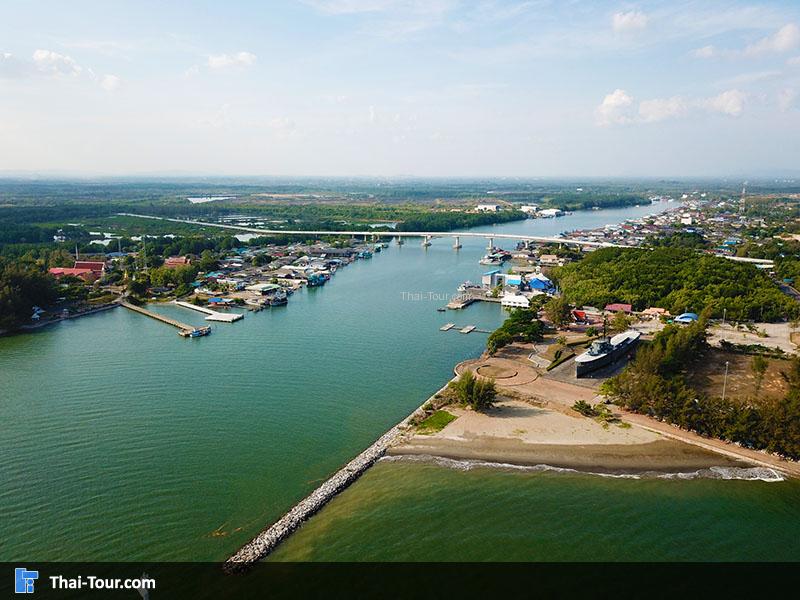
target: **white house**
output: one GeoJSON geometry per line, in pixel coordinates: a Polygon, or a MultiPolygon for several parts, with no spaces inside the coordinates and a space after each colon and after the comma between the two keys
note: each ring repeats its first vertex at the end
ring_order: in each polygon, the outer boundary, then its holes
{"type": "Polygon", "coordinates": [[[497,212],[500,210],[500,206],[496,204],[478,204],[475,210],[478,212],[497,212]]]}
{"type": "Polygon", "coordinates": [[[529,308],[530,304],[529,298],[525,295],[512,293],[506,293],[501,300],[501,306],[505,308],[529,308]]]}
{"type": "Polygon", "coordinates": [[[521,211],[527,214],[535,214],[539,209],[540,208],[536,205],[522,205],[520,208],[521,211]]]}

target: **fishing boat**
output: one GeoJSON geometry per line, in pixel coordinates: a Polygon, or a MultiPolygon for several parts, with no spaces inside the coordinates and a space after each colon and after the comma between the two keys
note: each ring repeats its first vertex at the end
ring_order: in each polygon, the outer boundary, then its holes
{"type": "Polygon", "coordinates": [[[471,289],[481,289],[481,286],[472,282],[468,280],[458,286],[457,291],[462,293],[467,291],[471,289]]]}
{"type": "Polygon", "coordinates": [[[583,377],[597,370],[614,363],[629,352],[634,349],[641,335],[638,331],[632,329],[614,336],[594,341],[586,352],[575,358],[576,372],[576,377],[583,377]]]}
{"type": "Polygon", "coordinates": [[[278,290],[268,298],[268,302],[270,306],[282,306],[288,304],[288,296],[284,290],[278,290]]]}

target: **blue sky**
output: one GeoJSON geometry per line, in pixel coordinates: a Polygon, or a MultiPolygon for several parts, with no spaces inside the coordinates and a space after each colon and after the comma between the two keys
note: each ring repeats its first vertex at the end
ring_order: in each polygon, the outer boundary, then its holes
{"type": "Polygon", "coordinates": [[[179,173],[216,175],[641,176],[757,175],[800,171],[800,3],[714,1],[595,2],[530,0],[276,0],[269,2],[158,2],[5,0],[0,7],[0,171],[60,171],[79,174],[179,173]]]}

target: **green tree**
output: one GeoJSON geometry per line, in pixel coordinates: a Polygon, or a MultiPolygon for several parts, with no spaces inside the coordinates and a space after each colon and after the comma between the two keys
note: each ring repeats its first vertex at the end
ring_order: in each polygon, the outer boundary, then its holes
{"type": "Polygon", "coordinates": [[[616,333],[620,333],[628,330],[631,324],[631,319],[627,316],[625,312],[620,310],[621,311],[617,311],[612,319],[610,326],[611,330],[616,333]]]}
{"type": "Polygon", "coordinates": [[[571,314],[570,306],[565,297],[562,295],[551,298],[543,307],[545,314],[550,321],[556,328],[560,328],[570,322],[571,314]]]}
{"type": "Polygon", "coordinates": [[[757,396],[760,392],[760,390],[764,376],[769,365],[767,359],[760,355],[754,355],[751,362],[751,369],[755,378],[755,392],[757,396]]]}

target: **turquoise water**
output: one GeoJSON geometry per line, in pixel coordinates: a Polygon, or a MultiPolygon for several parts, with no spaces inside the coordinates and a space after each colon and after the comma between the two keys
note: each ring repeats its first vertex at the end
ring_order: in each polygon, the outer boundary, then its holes
{"type": "MultiPolygon", "coordinates": [[[[216,560],[224,558],[418,405],[449,378],[455,363],[481,353],[486,335],[437,331],[446,321],[492,329],[503,320],[498,305],[476,304],[460,314],[435,312],[463,279],[477,280],[485,268],[478,264],[485,241],[461,239],[465,249],[453,252],[450,239],[440,239],[425,251],[416,242],[395,247],[339,271],[327,286],[294,293],[288,306],[250,314],[236,324],[218,324],[209,338],[184,340],[171,327],[123,309],[69,321],[30,334],[0,338],[0,560],[216,560]],[[404,294],[433,295],[432,299],[410,300],[404,294]]],[[[693,485],[707,486],[710,499],[717,493],[723,506],[765,512],[777,529],[795,527],[783,512],[772,512],[775,490],[797,497],[795,484],[713,481],[701,483],[661,482],[678,498],[693,485]],[[750,492],[748,500],[727,497],[733,485],[750,492]]],[[[551,235],[566,229],[598,226],[653,212],[649,207],[590,212],[552,220],[533,220],[487,229],[505,232],[551,235]]],[[[452,495],[468,494],[475,476],[434,467],[422,473],[446,473],[452,495]]],[[[644,524],[664,506],[648,504],[646,494],[629,508],[628,519],[644,524]]],[[[405,542],[427,557],[443,542],[435,536],[421,535],[405,542]]],[[[202,315],[172,305],[155,307],[187,323],[203,324],[202,315]]],[[[382,558],[368,535],[349,551],[358,559],[382,558]]],[[[520,502],[526,503],[527,475],[503,474],[506,487],[519,480],[520,502]]],[[[589,492],[595,483],[579,483],[577,489],[586,488],[589,512],[604,504],[589,492]]],[[[537,539],[523,526],[515,534],[522,546],[537,539]]],[[[631,482],[603,482],[624,497],[631,482]]],[[[561,497],[557,488],[572,479],[551,479],[553,498],[561,497]]],[[[484,533],[488,542],[498,534],[489,528],[484,533]]],[[[368,510],[371,499],[360,495],[364,505],[368,510]]],[[[483,510],[492,508],[489,494],[483,510]]],[[[402,495],[412,505],[418,500],[402,495]]]]}

